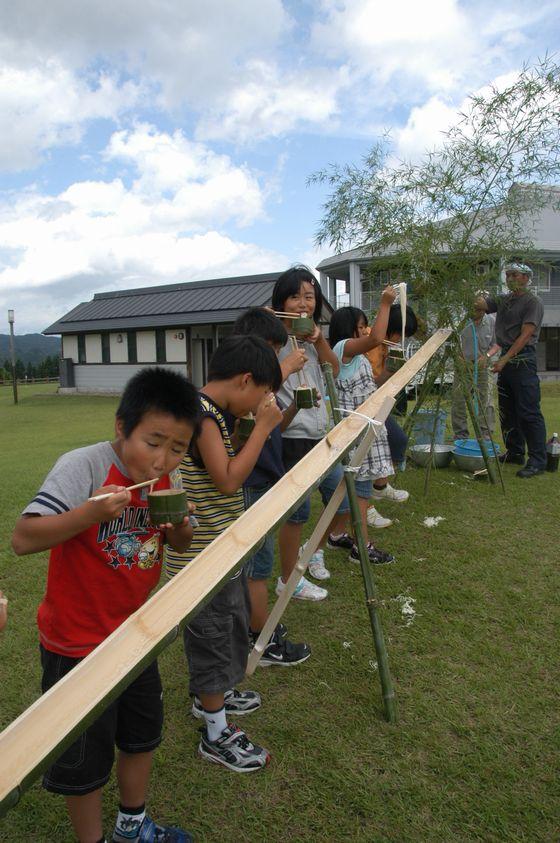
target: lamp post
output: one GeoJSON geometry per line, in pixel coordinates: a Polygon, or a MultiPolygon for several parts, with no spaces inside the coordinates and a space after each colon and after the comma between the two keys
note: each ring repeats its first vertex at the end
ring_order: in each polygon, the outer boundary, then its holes
{"type": "Polygon", "coordinates": [[[17,387],[16,368],[14,338],[14,310],[8,310],[8,320],[10,327],[10,351],[12,371],[13,390],[14,400],[14,404],[18,403],[17,387]]]}

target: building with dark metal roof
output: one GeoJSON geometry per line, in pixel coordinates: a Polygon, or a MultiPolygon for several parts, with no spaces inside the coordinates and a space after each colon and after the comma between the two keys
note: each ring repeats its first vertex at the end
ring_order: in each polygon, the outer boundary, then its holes
{"type": "MultiPolygon", "coordinates": [[[[208,360],[222,337],[231,332],[232,325],[240,314],[250,307],[270,305],[274,285],[281,272],[190,282],[94,294],[92,301],[81,303],[44,330],[43,334],[60,334],[62,338],[62,352],[61,387],[86,392],[120,392],[125,383],[138,369],[150,364],[162,364],[187,374],[198,387],[206,381],[208,360]]],[[[322,319],[329,321],[333,308],[325,302],[322,319]]]]}

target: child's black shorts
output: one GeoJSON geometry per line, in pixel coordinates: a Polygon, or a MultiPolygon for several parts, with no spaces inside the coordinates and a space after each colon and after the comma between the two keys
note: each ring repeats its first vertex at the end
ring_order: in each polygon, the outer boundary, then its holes
{"type": "Polygon", "coordinates": [[[232,688],[245,677],[249,646],[249,600],[245,573],[243,569],[235,578],[229,580],[226,584],[184,629],[184,644],[189,666],[190,681],[189,688],[191,694],[198,695],[202,693],[222,693],[232,688]]]}
{"type": "MultiPolygon", "coordinates": [[[[67,795],[84,795],[105,785],[109,778],[114,759],[114,746],[130,754],[149,752],[160,744],[163,721],[162,687],[156,660],[154,660],[121,694],[56,761],[46,772],[43,779],[43,786],[49,791],[67,795]]],[[[47,650],[41,646],[42,678],[42,689],[44,693],[78,664],[82,659],[66,657],[47,650]]]]}

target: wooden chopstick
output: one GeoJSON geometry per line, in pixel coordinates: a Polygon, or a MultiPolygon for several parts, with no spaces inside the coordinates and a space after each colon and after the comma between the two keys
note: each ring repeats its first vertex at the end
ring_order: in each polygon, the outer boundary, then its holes
{"type": "MultiPolygon", "coordinates": [[[[160,478],[145,481],[125,488],[129,491],[140,488],[157,483],[160,478]]],[[[118,494],[120,492],[112,492],[108,493],[105,493],[88,498],[88,502],[94,502],[106,499],[107,498],[114,494],[118,494]]]]}

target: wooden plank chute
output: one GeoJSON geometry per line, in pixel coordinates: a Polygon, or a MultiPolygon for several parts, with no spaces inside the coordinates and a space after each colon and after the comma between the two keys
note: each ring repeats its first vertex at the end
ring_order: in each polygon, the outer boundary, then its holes
{"type": "MultiPolygon", "coordinates": [[[[368,424],[367,419],[352,415],[342,420],[329,434],[329,442],[322,440],[264,496],[207,547],[182,571],[155,594],[73,670],[34,703],[0,734],[0,815],[17,802],[21,794],[75,738],[102,709],[163,649],[177,636],[179,630],[212,596],[235,570],[242,565],[265,535],[285,519],[341,458],[353,448],[368,424]]],[[[440,330],[434,334],[416,354],[358,409],[367,416],[375,419],[387,397],[395,397],[446,341],[450,331],[440,330]]]]}

